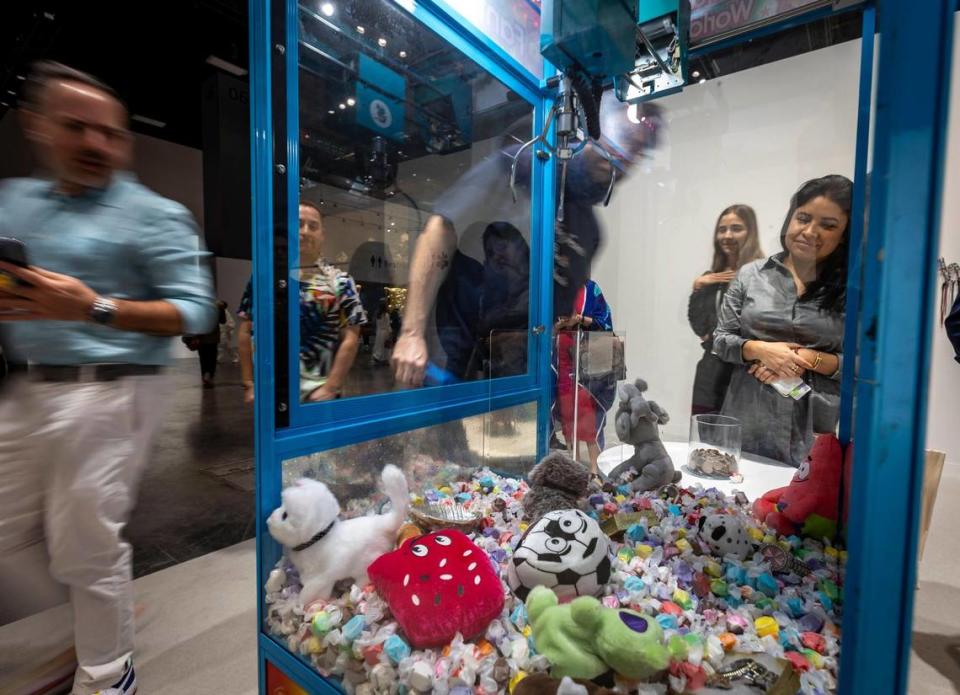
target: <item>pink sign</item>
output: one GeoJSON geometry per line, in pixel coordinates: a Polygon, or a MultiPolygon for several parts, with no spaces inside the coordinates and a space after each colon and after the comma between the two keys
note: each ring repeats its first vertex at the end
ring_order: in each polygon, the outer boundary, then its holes
{"type": "Polygon", "coordinates": [[[765,22],[782,15],[791,14],[810,5],[820,4],[820,0],[691,0],[690,44],[694,46],[705,43],[714,37],[743,29],[757,23],[765,22]]]}

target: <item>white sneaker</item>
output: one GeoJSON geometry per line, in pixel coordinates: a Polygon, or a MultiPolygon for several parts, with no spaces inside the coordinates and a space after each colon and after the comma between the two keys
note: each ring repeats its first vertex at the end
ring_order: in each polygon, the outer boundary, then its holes
{"type": "Polygon", "coordinates": [[[109,688],[95,692],[95,695],[134,695],[137,691],[137,685],[134,667],[131,661],[127,661],[123,675],[119,681],[109,688]]]}

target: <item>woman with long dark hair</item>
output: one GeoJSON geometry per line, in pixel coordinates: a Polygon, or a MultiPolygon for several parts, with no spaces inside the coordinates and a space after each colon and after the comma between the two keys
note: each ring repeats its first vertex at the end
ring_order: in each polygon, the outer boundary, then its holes
{"type": "Polygon", "coordinates": [[[688,305],[688,319],[692,329],[701,341],[704,352],[697,365],[693,391],[692,414],[718,413],[723,404],[733,367],[712,353],[714,331],[717,325],[719,308],[727,288],[739,269],[747,263],[765,257],[760,247],[756,215],[752,207],[742,204],[734,204],[724,209],[717,218],[713,234],[713,259],[710,270],[695,278],[688,305]]]}
{"type": "Polygon", "coordinates": [[[743,450],[799,466],[808,454],[814,434],[835,431],[839,415],[839,379],[841,371],[852,182],[844,176],[831,175],[805,182],[793,197],[781,234],[782,252],[742,267],[724,297],[714,338],[714,355],[735,366],[721,413],[736,417],[742,422],[743,450]],[[811,390],[801,396],[802,388],[785,397],[773,384],[798,378],[811,390]]]}

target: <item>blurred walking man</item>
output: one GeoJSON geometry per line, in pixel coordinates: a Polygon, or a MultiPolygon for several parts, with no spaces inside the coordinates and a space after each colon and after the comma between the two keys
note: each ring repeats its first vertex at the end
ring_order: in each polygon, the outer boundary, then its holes
{"type": "Polygon", "coordinates": [[[0,397],[0,623],[8,622],[39,606],[37,599],[54,581],[68,588],[73,608],[77,667],[73,695],[129,695],[137,691],[132,659],[134,633],[130,547],[120,536],[133,505],[152,436],[160,421],[164,387],[162,368],[167,362],[172,335],[206,333],[214,324],[216,309],[194,222],[185,208],[146,189],[126,172],[133,149],[126,108],[111,89],[90,76],[54,62],[36,65],[22,114],[25,133],[42,163],[45,177],[0,182],[0,235],[23,241],[30,268],[0,262],[8,281],[0,285],[0,334],[11,370],[0,397]],[[44,548],[49,555],[49,566],[36,566],[44,548]]]}

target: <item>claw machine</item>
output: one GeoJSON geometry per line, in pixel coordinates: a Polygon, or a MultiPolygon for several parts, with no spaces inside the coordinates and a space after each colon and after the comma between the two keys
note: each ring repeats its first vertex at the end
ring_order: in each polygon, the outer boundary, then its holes
{"type": "Polygon", "coordinates": [[[906,692],[922,458],[935,250],[938,237],[954,7],[947,3],[514,0],[252,0],[250,6],[260,692],[268,693],[554,692],[565,674],[624,692],[906,692]]]}

